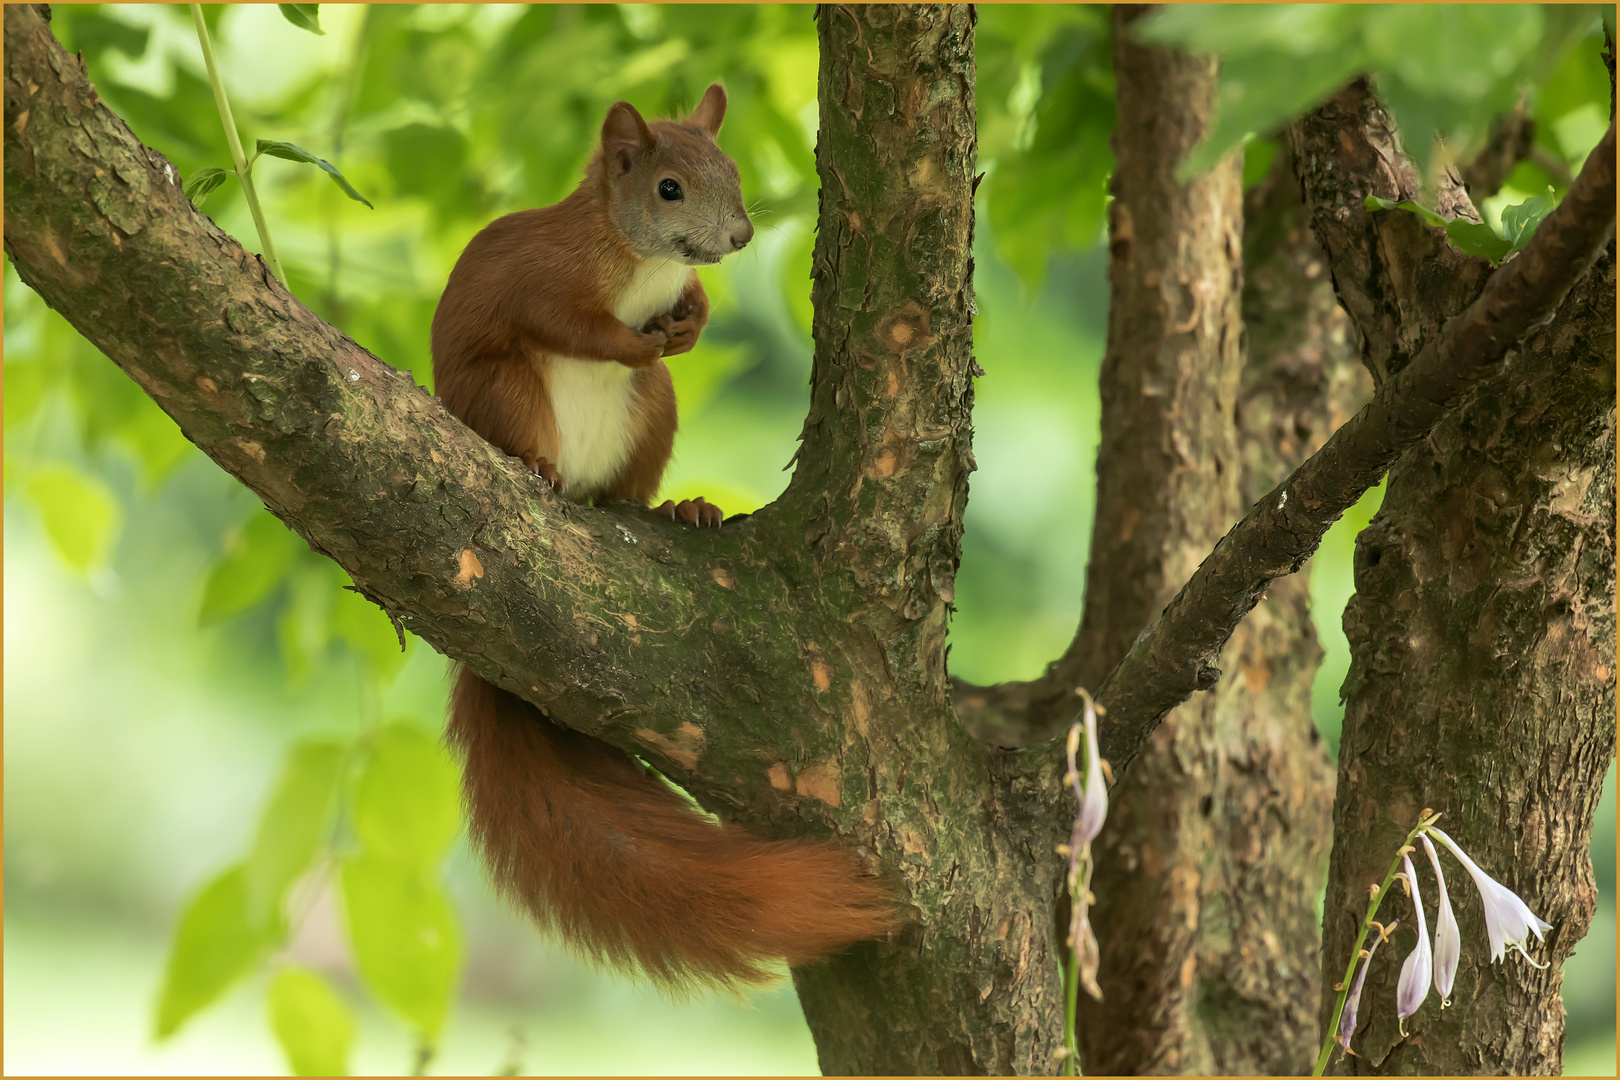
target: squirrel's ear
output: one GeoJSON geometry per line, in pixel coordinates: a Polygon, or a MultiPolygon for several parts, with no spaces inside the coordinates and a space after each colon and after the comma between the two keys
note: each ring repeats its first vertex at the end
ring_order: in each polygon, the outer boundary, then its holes
{"type": "Polygon", "coordinates": [[[603,156],[621,173],[629,172],[636,152],[654,147],[655,140],[647,125],[637,110],[627,102],[621,100],[611,107],[604,122],[602,133],[603,156]]]}
{"type": "Polygon", "coordinates": [[[723,121],[727,104],[727,95],[722,85],[716,81],[708,87],[702,99],[686,120],[686,124],[704,129],[712,135],[717,135],[723,121]]]}

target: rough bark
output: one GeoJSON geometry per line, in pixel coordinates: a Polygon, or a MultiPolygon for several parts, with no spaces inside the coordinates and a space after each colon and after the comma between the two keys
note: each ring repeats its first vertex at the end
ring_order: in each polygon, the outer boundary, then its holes
{"type": "MultiPolygon", "coordinates": [[[[1194,693],[1218,683],[1220,651],[1272,580],[1298,571],[1332,523],[1494,372],[1523,337],[1550,318],[1613,233],[1616,136],[1612,124],[1560,206],[1544,221],[1526,249],[1490,276],[1477,298],[1425,343],[1401,337],[1399,315],[1388,295],[1354,286],[1357,275],[1370,279],[1382,268],[1380,252],[1352,254],[1334,272],[1342,301],[1367,338],[1364,356],[1380,386],[1371,401],[1230,530],[1159,617],[1149,625],[1095,693],[1110,711],[1101,750],[1119,768],[1129,764],[1164,715],[1194,693]]],[[[1004,745],[1023,745],[1053,736],[1072,690],[1054,667],[1042,679],[987,688],[957,683],[958,710],[976,730],[1004,745]]],[[[1381,212],[1383,233],[1408,239],[1391,251],[1390,273],[1419,291],[1432,290],[1439,296],[1465,295],[1482,277],[1463,265],[1440,270],[1406,262],[1421,245],[1444,244],[1443,235],[1400,211],[1381,212]],[[1434,235],[1415,239],[1414,228],[1434,235]]],[[[1319,237],[1362,225],[1373,216],[1343,191],[1330,170],[1312,167],[1311,180],[1331,211],[1312,217],[1319,237]]],[[[1346,149],[1357,168],[1380,177],[1378,193],[1400,190],[1391,165],[1371,140],[1346,149]]]]}
{"type": "MultiPolygon", "coordinates": [[[[1118,103],[1111,262],[1113,284],[1109,348],[1104,365],[1098,513],[1082,627],[1069,657],[1085,678],[1102,679],[1225,527],[1318,447],[1366,396],[1355,354],[1292,182],[1279,167],[1239,214],[1238,163],[1232,160],[1190,186],[1174,182],[1175,167],[1206,125],[1216,80],[1210,61],[1131,45],[1122,33],[1116,39],[1118,103]],[[1187,283],[1204,319],[1177,319],[1175,282],[1187,283]]],[[[1225,646],[1220,687],[1171,713],[1116,788],[1094,890],[1103,944],[1103,1003],[1084,1003],[1086,1068],[1109,1073],[1285,1073],[1300,1071],[1315,1051],[1317,972],[1298,960],[1319,950],[1314,896],[1325,867],[1332,769],[1310,716],[1310,688],[1321,653],[1309,618],[1307,575],[1282,579],[1225,646]]]]}
{"type": "MultiPolygon", "coordinates": [[[[1200,1016],[1217,1072],[1224,1074],[1289,1074],[1306,1070],[1320,1042],[1315,1010],[1321,978],[1314,964],[1301,961],[1318,953],[1321,927],[1314,900],[1326,872],[1334,764],[1312,720],[1311,691],[1322,653],[1310,614],[1310,564],[1304,572],[1274,581],[1263,600],[1240,626],[1222,657],[1227,676],[1216,692],[1215,723],[1218,777],[1210,814],[1216,849],[1222,852],[1224,879],[1206,898],[1197,956],[1200,1016]]],[[[1265,180],[1245,194],[1243,319],[1248,342],[1237,411],[1243,506],[1253,505],[1322,444],[1371,394],[1371,381],[1359,363],[1359,337],[1337,303],[1323,255],[1311,234],[1285,152],[1265,180]]]]}
{"type": "MultiPolygon", "coordinates": [[[[1353,653],[1335,807],[1335,840],[1325,917],[1323,961],[1329,984],[1340,978],[1371,882],[1381,877],[1397,845],[1425,806],[1444,812],[1442,824],[1465,849],[1555,926],[1540,954],[1554,963],[1544,972],[1516,962],[1489,967],[1480,907],[1465,873],[1447,870],[1465,947],[1450,1010],[1425,1005],[1400,1037],[1392,1007],[1400,957],[1412,944],[1406,933],[1367,978],[1354,1057],[1338,1067],[1354,1072],[1557,1074],[1562,1044],[1561,963],[1587,929],[1595,901],[1588,851],[1592,815],[1614,743],[1614,264],[1612,243],[1548,322],[1530,335],[1472,397],[1392,471],[1382,509],[1356,545],[1357,593],[1344,618],[1353,653]]],[[[1388,196],[1410,176],[1376,101],[1357,85],[1298,125],[1291,136],[1317,235],[1328,251],[1339,293],[1366,337],[1368,367],[1386,380],[1443,335],[1481,287],[1488,298],[1502,274],[1448,247],[1442,235],[1407,215],[1360,212],[1364,194],[1388,196]]],[[[1397,893],[1381,915],[1410,917],[1410,905],[1397,893]]],[[[1324,991],[1322,1016],[1328,1016],[1334,994],[1324,991]]],[[[1614,161],[1607,142],[1592,155],[1614,161]]]]}
{"type": "MultiPolygon", "coordinates": [[[[971,8],[913,6],[822,9],[822,215],[816,253],[817,351],[804,445],[790,490],[773,506],[715,532],[673,530],[636,509],[568,506],[451,418],[421,388],[318,320],[182,196],[172,164],[142,145],[96,98],[80,62],[62,53],[37,8],[5,9],[5,243],[20,276],[154,397],[192,439],[402,623],[431,644],[567,723],[648,757],[712,809],[774,835],[832,835],[893,881],[913,921],[897,936],[794,974],[828,1072],[1048,1072],[1060,1025],[1054,844],[1067,832],[1060,745],[1001,752],[972,739],[953,714],[943,648],[971,450],[969,442],[973,105],[971,8]]],[[[1105,683],[1116,764],[1127,762],[1160,716],[1209,676],[1232,628],[1275,576],[1297,566],[1329,523],[1515,341],[1580,267],[1593,220],[1612,222],[1612,149],[1609,173],[1572,196],[1478,303],[1282,489],[1221,544],[1200,574],[1105,683]]]]}
{"type": "Polygon", "coordinates": [[[1067,830],[1057,768],[1046,754],[1008,754],[980,745],[953,717],[945,674],[944,643],[970,460],[971,201],[974,153],[971,8],[914,6],[823,10],[823,209],[816,254],[817,354],[804,445],[790,490],[774,505],[714,532],[673,529],[635,507],[585,508],[564,503],[452,418],[411,381],[321,322],[183,197],[174,169],[98,101],[79,61],[62,53],[38,8],[7,7],[5,97],[6,247],[22,278],[150,393],[192,439],[415,634],[568,724],[646,756],[711,809],[774,836],[835,836],[892,881],[911,921],[901,933],[795,974],[826,1070],[836,1072],[1043,1072],[1062,1034],[1053,906],[1062,884],[1054,845],[1067,830]]]}
{"type": "Polygon", "coordinates": [[[794,540],[808,549],[818,588],[848,627],[822,656],[831,674],[818,706],[842,713],[874,752],[845,765],[864,777],[863,810],[892,845],[918,911],[917,929],[890,948],[862,947],[794,974],[825,1073],[1043,1073],[1061,1040],[1060,989],[1052,908],[1060,887],[1060,861],[1051,852],[1063,829],[1058,769],[1041,762],[1025,777],[1019,756],[988,752],[970,739],[952,714],[944,664],[945,620],[953,588],[968,470],[971,346],[971,203],[976,143],[973,86],[973,10],[948,6],[827,6],[819,9],[821,129],[817,147],[820,206],[813,270],[815,354],[811,403],[797,469],[782,504],[806,523],[794,540]]]}
{"type": "MultiPolygon", "coordinates": [[[[1074,641],[1053,669],[1058,681],[1097,687],[1241,510],[1235,411],[1242,365],[1240,163],[1233,157],[1188,184],[1176,182],[1176,167],[1207,131],[1217,85],[1215,60],[1133,43],[1129,30],[1143,8],[1114,7],[1114,66],[1118,107],[1109,223],[1110,301],[1107,348],[1100,375],[1101,412],[1097,499],[1082,621],[1074,641]]],[[[1097,845],[1094,922],[1100,940],[1102,1001],[1082,1003],[1082,1058],[1087,1073],[1207,1073],[1214,1069],[1214,1048],[1197,1014],[1204,987],[1195,970],[1205,903],[1226,875],[1226,849],[1215,844],[1212,807],[1220,769],[1215,727],[1216,693],[1171,711],[1112,791],[1109,818],[1097,845]]]]}

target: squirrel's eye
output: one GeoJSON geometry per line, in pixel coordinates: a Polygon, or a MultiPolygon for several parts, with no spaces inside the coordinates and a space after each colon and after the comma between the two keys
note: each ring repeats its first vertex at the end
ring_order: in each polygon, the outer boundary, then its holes
{"type": "Polygon", "coordinates": [[[683,196],[680,184],[673,179],[663,179],[658,186],[658,192],[663,199],[669,201],[681,200],[683,196]]]}

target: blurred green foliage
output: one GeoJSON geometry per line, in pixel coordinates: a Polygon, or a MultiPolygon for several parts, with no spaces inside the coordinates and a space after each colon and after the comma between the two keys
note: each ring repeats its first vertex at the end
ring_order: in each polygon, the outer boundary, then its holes
{"type": "Polygon", "coordinates": [[[1364,5],[1213,5],[1167,6],[1154,13],[1143,25],[1141,39],[1221,57],[1218,109],[1210,136],[1187,160],[1184,171],[1200,173],[1247,138],[1265,134],[1326,99],[1352,77],[1368,74],[1405,135],[1404,148],[1425,168],[1465,160],[1483,144],[1491,121],[1527,96],[1533,101],[1577,43],[1595,32],[1607,7],[1596,5],[1476,4],[1368,4],[1364,5]]]}
{"type": "MultiPolygon", "coordinates": [[[[8,263],[5,280],[5,447],[8,657],[46,658],[7,681],[7,912],[69,906],[93,895],[115,908],[158,911],[173,930],[154,1028],[169,1037],[243,981],[263,990],[270,1028],[295,1073],[337,1073],[356,1066],[374,1005],[395,1017],[423,1066],[445,1039],[463,985],[464,1017],[514,944],[457,917],[479,879],[460,845],[455,770],[434,738],[445,689],[437,660],[354,590],[343,571],[315,554],[194,449],[141,391],[22,284],[8,263]],[[109,649],[141,669],[154,703],[131,708],[98,686],[109,649]],[[240,703],[184,727],[189,742],[162,739],[192,699],[240,703]],[[179,806],[173,774],[201,784],[187,814],[153,817],[142,801],[179,806]],[[327,906],[343,936],[339,961],[309,943],[327,906]],[[181,903],[174,883],[203,882],[181,903]]],[[[296,296],[367,348],[431,386],[427,329],[450,265],[473,234],[501,213],[558,200],[576,184],[608,105],[625,97],[649,114],[677,114],[718,78],[731,99],[720,142],[736,158],[760,235],[746,252],[705,273],[713,320],[696,350],[672,363],[683,425],[662,498],[704,494],[733,513],[758,508],[780,492],[804,413],[808,377],[817,51],[809,6],[277,6],[205,8],[244,145],[275,146],[254,166],[270,229],[296,296]],[[369,209],[306,164],[325,161],[370,201],[369,209]]],[[[1105,7],[985,5],[978,13],[979,198],[976,457],[950,657],[953,672],[980,681],[1031,677],[1069,641],[1078,613],[1089,534],[1107,289],[1104,229],[1114,110],[1110,19],[1105,7]]],[[[1360,71],[1371,71],[1420,155],[1440,130],[1452,155],[1465,155],[1496,113],[1528,94],[1544,155],[1521,166],[1485,216],[1513,241],[1525,232],[1526,199],[1561,190],[1607,123],[1608,90],[1592,8],[1170,8],[1146,22],[1143,36],[1219,53],[1224,61],[1218,132],[1191,168],[1248,140],[1246,180],[1269,165],[1274,129],[1360,71]]],[[[183,7],[59,5],[52,26],[86,61],[101,97],[190,181],[230,161],[190,18],[183,7]]],[[[1344,656],[1336,615],[1349,591],[1349,542],[1376,502],[1373,495],[1331,535],[1317,564],[1316,595],[1329,656],[1317,693],[1318,722],[1335,739],[1344,656]]],[[[258,245],[238,185],[220,182],[203,210],[251,249],[258,245]]],[[[1603,1012],[1570,1007],[1595,1032],[1603,1012]]]]}

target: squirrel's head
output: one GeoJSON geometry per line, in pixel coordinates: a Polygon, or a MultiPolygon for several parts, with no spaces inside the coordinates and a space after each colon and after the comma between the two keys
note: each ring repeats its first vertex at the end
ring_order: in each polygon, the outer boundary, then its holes
{"type": "Polygon", "coordinates": [[[692,113],[683,120],[646,122],[633,106],[621,100],[610,109],[603,126],[599,168],[609,196],[610,215],[630,245],[642,259],[676,257],[688,265],[711,264],[746,245],[755,232],[743,205],[737,166],[716,144],[728,100],[721,84],[711,84],[692,113]]]}

